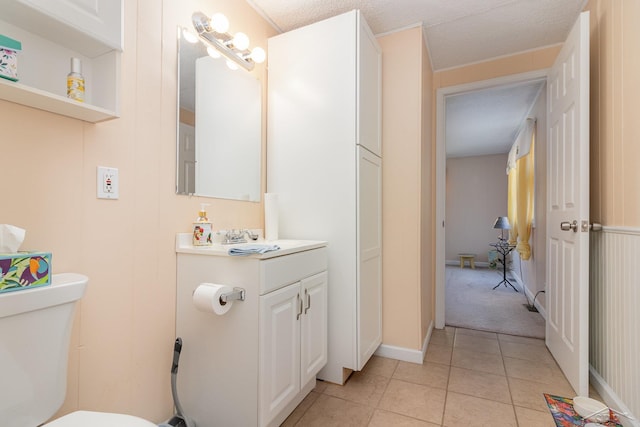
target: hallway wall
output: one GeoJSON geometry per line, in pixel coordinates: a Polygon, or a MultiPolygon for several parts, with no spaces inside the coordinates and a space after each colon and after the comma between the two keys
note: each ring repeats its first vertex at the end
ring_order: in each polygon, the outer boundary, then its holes
{"type": "MultiPolygon", "coordinates": [[[[446,168],[446,217],[445,222],[447,226],[445,261],[457,264],[459,260],[458,253],[471,253],[476,255],[476,261],[483,263],[488,263],[488,253],[492,248],[489,243],[497,241],[497,237],[501,235],[501,230],[492,229],[497,216],[507,216],[507,176],[505,172],[507,163],[507,154],[452,158],[448,158],[446,168]]],[[[505,230],[505,238],[509,232],[505,230]]]]}

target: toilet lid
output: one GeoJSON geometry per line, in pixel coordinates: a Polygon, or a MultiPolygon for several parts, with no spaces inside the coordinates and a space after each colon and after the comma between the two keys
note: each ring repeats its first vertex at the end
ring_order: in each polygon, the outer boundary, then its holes
{"type": "Polygon", "coordinates": [[[94,427],[157,427],[156,425],[141,418],[129,415],[109,413],[85,411],[76,411],[44,425],[43,427],[85,427],[89,426],[94,427]]]}

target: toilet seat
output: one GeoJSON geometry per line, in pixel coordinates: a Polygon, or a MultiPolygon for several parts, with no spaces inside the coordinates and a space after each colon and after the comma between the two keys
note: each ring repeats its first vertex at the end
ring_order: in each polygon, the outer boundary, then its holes
{"type": "Polygon", "coordinates": [[[43,427],[85,427],[89,426],[94,427],[157,427],[157,425],[141,418],[129,415],[121,414],[87,411],[77,411],[64,416],[44,425],[43,427]]]}

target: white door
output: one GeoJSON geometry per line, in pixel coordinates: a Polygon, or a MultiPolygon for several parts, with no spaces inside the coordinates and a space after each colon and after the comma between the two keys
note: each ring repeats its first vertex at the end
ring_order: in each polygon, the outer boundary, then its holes
{"type": "Polygon", "coordinates": [[[575,24],[550,73],[548,80],[548,123],[547,194],[547,305],[546,344],[578,395],[588,395],[588,334],[589,222],[589,12],[583,12],[575,24]]]}
{"type": "Polygon", "coordinates": [[[328,328],[327,303],[327,273],[323,272],[314,276],[301,280],[301,294],[304,308],[301,320],[301,387],[314,378],[319,371],[327,363],[327,332],[328,328]]]}
{"type": "Polygon", "coordinates": [[[260,374],[259,385],[259,425],[266,425],[294,398],[300,389],[300,318],[302,307],[299,291],[301,286],[298,282],[260,297],[260,351],[259,370],[260,374]]]}
{"type": "Polygon", "coordinates": [[[382,339],[382,272],[381,219],[382,215],[381,206],[381,159],[364,148],[357,146],[358,157],[357,216],[358,220],[357,251],[359,258],[357,266],[357,351],[356,370],[361,370],[381,343],[382,339]]]}

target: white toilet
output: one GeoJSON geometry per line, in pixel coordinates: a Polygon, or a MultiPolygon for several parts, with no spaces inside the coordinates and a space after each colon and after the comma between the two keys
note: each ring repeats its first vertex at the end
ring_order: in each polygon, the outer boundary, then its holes
{"type": "MultiPolygon", "coordinates": [[[[52,285],[0,294],[0,370],[1,385],[0,389],[0,421],[3,427],[35,427],[50,419],[62,405],[66,394],[67,362],[70,336],[76,303],[84,294],[88,280],[86,276],[68,273],[53,276],[52,285]]],[[[157,427],[154,423],[129,415],[84,411],[77,411],[46,424],[47,427],[157,427]]]]}

